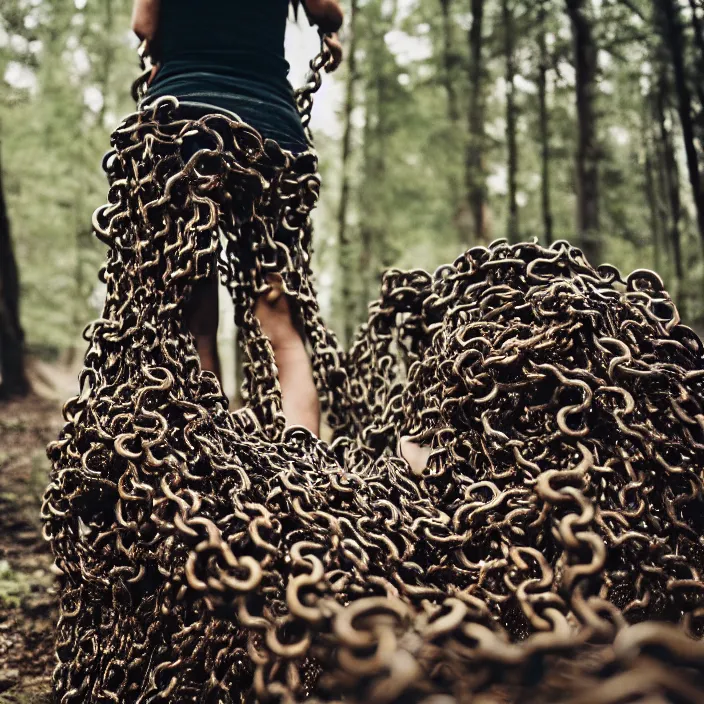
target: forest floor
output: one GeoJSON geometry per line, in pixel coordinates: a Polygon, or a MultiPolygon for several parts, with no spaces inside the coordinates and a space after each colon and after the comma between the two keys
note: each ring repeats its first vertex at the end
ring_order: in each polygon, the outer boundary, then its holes
{"type": "Polygon", "coordinates": [[[28,371],[30,380],[35,392],[26,398],[0,402],[0,704],[51,704],[51,673],[54,666],[54,631],[58,610],[50,547],[42,538],[40,518],[41,501],[48,482],[50,465],[46,453],[46,445],[57,438],[63,423],[61,408],[64,402],[77,393],[78,359],[71,367],[61,364],[53,366],[31,360],[28,371]]]}
{"type": "MultiPolygon", "coordinates": [[[[78,371],[65,368],[43,368],[34,366],[31,383],[38,392],[26,398],[0,403],[0,704],[48,704],[52,702],[50,680],[54,662],[54,628],[58,614],[50,547],[42,538],[40,519],[41,500],[48,482],[49,462],[46,456],[46,445],[57,437],[63,423],[61,404],[74,393],[78,371]]],[[[696,330],[702,336],[704,330],[696,330]]]]}
{"type": "Polygon", "coordinates": [[[47,704],[52,701],[50,679],[54,663],[54,628],[58,614],[51,555],[48,544],[42,538],[40,519],[41,498],[48,482],[49,463],[45,452],[46,444],[57,438],[62,422],[60,398],[68,398],[72,393],[62,384],[53,396],[47,398],[34,394],[26,398],[0,403],[0,704],[47,704]]]}

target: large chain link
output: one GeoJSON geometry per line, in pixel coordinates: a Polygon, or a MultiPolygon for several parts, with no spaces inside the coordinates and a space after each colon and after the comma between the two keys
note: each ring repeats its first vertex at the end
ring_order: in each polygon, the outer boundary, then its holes
{"type": "Polygon", "coordinates": [[[680,319],[658,276],[641,270],[624,279],[611,267],[594,268],[567,242],[475,248],[436,272],[390,270],[348,355],[321,320],[310,270],[311,213],[319,194],[316,155],[287,153],[247,125],[219,115],[196,116],[174,99],[164,98],[128,117],[116,130],[104,166],[111,184],[107,203],[94,216],[94,232],[110,249],[100,276],[108,288],[103,316],[85,330],[88,346],[79,395],[66,403],[62,436],[48,448],[53,467],[41,514],[61,574],[55,686],[60,704],[187,702],[302,702],[415,703],[703,701],[704,549],[704,365],[701,340],[680,319]],[[297,305],[312,349],[315,380],[337,438],[329,445],[300,428],[285,428],[274,356],[252,309],[272,270],[281,272],[287,293],[297,305]],[[191,287],[216,264],[235,305],[235,317],[245,340],[247,407],[231,414],[215,376],[202,370],[182,315],[191,287]],[[415,473],[396,451],[400,436],[409,434],[433,448],[428,467],[415,473]],[[208,146],[184,159],[184,141],[193,138],[208,146]],[[288,245],[276,238],[282,227],[295,235],[288,245]]]}
{"type": "Polygon", "coordinates": [[[314,94],[319,90],[322,84],[322,72],[331,60],[332,56],[326,44],[325,34],[321,34],[321,49],[318,55],[309,63],[309,73],[304,86],[295,91],[295,97],[298,110],[301,117],[304,128],[308,136],[309,142],[312,147],[312,136],[310,132],[310,123],[312,115],[313,99],[314,94]]]}

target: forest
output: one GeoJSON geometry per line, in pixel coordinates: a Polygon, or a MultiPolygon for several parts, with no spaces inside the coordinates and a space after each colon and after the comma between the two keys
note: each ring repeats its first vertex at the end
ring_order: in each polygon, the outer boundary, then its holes
{"type": "MultiPolygon", "coordinates": [[[[610,262],[626,272],[636,268],[653,268],[663,277],[685,320],[696,326],[704,323],[704,202],[702,137],[704,133],[704,5],[698,0],[347,0],[344,67],[326,79],[314,109],[313,128],[321,160],[322,196],[316,219],[316,275],[325,316],[344,341],[349,339],[377,291],[381,272],[389,267],[433,269],[471,247],[504,237],[514,242],[536,238],[545,243],[567,238],[582,248],[593,263],[610,262]]],[[[96,276],[105,248],[91,236],[91,212],[105,200],[106,184],[100,166],[112,129],[132,108],[130,81],[137,75],[136,40],[129,31],[130,0],[2,0],[0,19],[0,333],[4,385],[23,389],[22,355],[71,366],[83,355],[82,329],[99,314],[103,295],[96,276]]],[[[300,84],[319,42],[303,16],[290,29],[287,47],[293,85],[300,84]]],[[[235,332],[224,322],[223,344],[233,344],[235,332]]]]}
{"type": "MultiPolygon", "coordinates": [[[[704,0],[344,0],[346,23],[341,36],[347,56],[339,72],[325,76],[313,110],[312,126],[320,159],[322,192],[315,218],[315,272],[323,314],[346,345],[378,292],[382,273],[390,268],[434,270],[469,249],[500,239],[549,243],[566,239],[582,248],[592,263],[611,263],[626,273],[642,267],[659,272],[686,322],[701,332],[704,321],[704,0]]],[[[0,704],[49,703],[57,602],[49,550],[38,518],[49,469],[45,447],[61,431],[60,403],[74,393],[86,345],[82,330],[100,315],[105,292],[97,277],[106,249],[92,234],[91,213],[106,201],[107,182],[100,166],[116,124],[134,109],[130,87],[139,72],[136,39],[129,30],[131,0],[0,0],[0,495],[0,704]]],[[[320,48],[319,38],[303,16],[289,22],[287,49],[293,87],[303,84],[308,63],[320,48]]],[[[223,295],[220,337],[229,397],[236,395],[236,329],[223,295]]]]}

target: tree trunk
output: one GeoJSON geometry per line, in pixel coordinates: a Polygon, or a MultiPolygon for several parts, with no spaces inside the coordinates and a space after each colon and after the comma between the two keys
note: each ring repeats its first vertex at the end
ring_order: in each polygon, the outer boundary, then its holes
{"type": "Polygon", "coordinates": [[[363,156],[363,162],[364,183],[362,192],[359,234],[359,248],[358,271],[361,288],[359,302],[359,308],[355,307],[355,311],[360,310],[363,320],[366,307],[372,299],[372,254],[374,243],[374,230],[370,219],[369,202],[373,197],[371,190],[371,179],[374,143],[374,132],[371,125],[373,108],[371,103],[369,87],[367,87],[366,96],[363,156]]]}
{"type": "MultiPolygon", "coordinates": [[[[448,137],[448,149],[452,151],[457,143],[456,139],[460,134],[460,112],[456,84],[458,59],[454,46],[453,26],[451,10],[452,0],[440,0],[442,16],[442,83],[447,96],[447,106],[449,130],[448,137]]],[[[464,223],[468,218],[463,217],[466,208],[464,207],[460,172],[456,169],[454,160],[447,168],[448,186],[457,236],[460,247],[464,246],[468,238],[468,229],[464,223]]]]}
{"type": "Polygon", "coordinates": [[[704,9],[704,7],[699,0],[689,0],[689,4],[692,14],[692,25],[695,35],[695,43],[700,50],[704,50],[704,28],[698,14],[698,9],[704,9]]]}
{"type": "Polygon", "coordinates": [[[0,163],[0,398],[27,395],[29,388],[24,367],[24,337],[20,322],[19,305],[20,292],[19,277],[11,236],[9,219],[2,181],[2,167],[0,163]]]}
{"type": "Polygon", "coordinates": [[[653,265],[656,272],[663,275],[663,246],[664,242],[663,231],[663,225],[660,215],[659,201],[654,174],[654,164],[651,128],[651,120],[647,108],[649,97],[645,100],[642,118],[642,145],[644,158],[646,198],[648,202],[650,218],[651,241],[653,248],[653,265]]]}
{"type": "Polygon", "coordinates": [[[352,128],[352,115],[355,103],[355,87],[357,78],[356,55],[356,34],[355,29],[357,13],[357,0],[352,0],[347,26],[349,35],[347,67],[348,72],[346,89],[344,127],[342,150],[342,179],[338,218],[338,269],[341,281],[341,299],[343,318],[344,344],[350,344],[356,322],[356,307],[352,289],[353,285],[352,249],[347,227],[347,216],[350,198],[350,169],[349,164],[351,152],[352,128]]]}
{"type": "Polygon", "coordinates": [[[653,151],[655,163],[655,184],[658,195],[657,203],[659,220],[662,224],[663,236],[663,250],[665,257],[664,264],[667,268],[667,272],[670,276],[674,276],[675,256],[672,242],[670,225],[671,219],[671,204],[666,151],[662,136],[662,126],[657,107],[657,96],[655,92],[651,97],[650,104],[650,112],[653,123],[653,151]]]}
{"type": "Polygon", "coordinates": [[[448,116],[452,127],[456,126],[459,121],[459,111],[457,97],[457,93],[455,89],[454,78],[456,61],[454,57],[453,46],[453,37],[451,15],[450,9],[452,0],[440,0],[442,15],[443,41],[443,84],[447,94],[448,106],[448,116]]]}
{"type": "Polygon", "coordinates": [[[645,177],[646,195],[648,202],[650,219],[651,239],[653,250],[653,266],[655,271],[662,275],[663,274],[662,245],[663,241],[658,209],[656,193],[653,174],[653,162],[649,146],[647,143],[647,137],[644,137],[645,163],[645,177]]]}
{"type": "Polygon", "coordinates": [[[517,185],[518,153],[516,129],[515,80],[514,25],[513,9],[509,4],[510,0],[502,0],[502,16],[503,20],[505,61],[507,142],[508,150],[508,203],[509,207],[507,227],[507,235],[510,243],[516,243],[520,240],[519,217],[517,198],[517,185]]]}
{"type": "Polygon", "coordinates": [[[695,44],[697,50],[696,54],[697,58],[696,62],[699,80],[695,81],[698,99],[700,104],[700,110],[704,110],[704,28],[697,12],[697,0],[689,0],[689,3],[692,15],[692,26],[695,44]]]}
{"type": "Polygon", "coordinates": [[[484,0],[471,0],[472,21],[469,32],[470,66],[469,72],[470,92],[468,119],[469,138],[467,143],[466,164],[467,207],[471,223],[471,233],[475,243],[485,243],[487,239],[485,216],[485,201],[484,146],[484,127],[483,34],[484,0]]]}
{"type": "Polygon", "coordinates": [[[389,13],[382,12],[382,3],[373,3],[365,17],[369,24],[365,35],[368,39],[365,50],[368,69],[365,85],[365,117],[363,159],[363,183],[360,213],[360,243],[359,276],[362,283],[362,312],[366,310],[376,284],[379,271],[389,266],[395,261],[396,255],[384,226],[385,216],[379,197],[386,179],[388,142],[392,136],[389,121],[389,87],[397,81],[397,75],[391,73],[389,62],[393,61],[385,42],[385,35],[394,24],[397,4],[393,2],[389,13]]]}
{"type": "Polygon", "coordinates": [[[578,123],[577,184],[578,208],[578,238],[579,244],[590,263],[594,265],[601,263],[601,246],[599,230],[598,187],[598,169],[599,151],[597,140],[595,104],[598,54],[588,9],[588,0],[566,0],[567,11],[570,18],[573,36],[576,77],[576,98],[578,123]]]}
{"type": "MultiPolygon", "coordinates": [[[[393,98],[392,87],[396,85],[398,80],[397,66],[393,54],[389,51],[385,39],[387,32],[396,26],[398,10],[398,0],[393,0],[389,3],[381,3],[381,8],[388,10],[382,13],[375,39],[377,46],[375,53],[376,69],[372,63],[375,77],[376,120],[374,128],[374,141],[373,168],[375,183],[381,185],[387,183],[388,150],[387,146],[395,131],[392,118],[392,110],[393,98]]],[[[383,206],[376,197],[377,214],[372,245],[377,267],[375,283],[378,283],[379,265],[382,271],[387,269],[395,263],[398,254],[395,242],[389,238],[387,226],[381,224],[384,220],[383,206]]]]}
{"type": "Polygon", "coordinates": [[[688,84],[684,62],[684,38],[679,7],[674,0],[656,0],[656,19],[661,18],[664,37],[673,67],[675,87],[687,161],[688,174],[696,209],[698,227],[701,240],[704,245],[704,194],[702,190],[697,151],[695,141],[692,114],[692,99],[688,84]]]}
{"type": "Polygon", "coordinates": [[[553,242],[553,217],[551,205],[550,182],[550,143],[549,120],[547,101],[547,74],[549,61],[546,36],[546,25],[547,13],[545,0],[541,0],[539,11],[539,32],[538,36],[539,50],[539,59],[538,84],[540,131],[542,174],[541,190],[542,194],[542,213],[544,225],[544,234],[546,243],[549,247],[553,242]]]}
{"type": "Polygon", "coordinates": [[[376,142],[376,128],[375,124],[377,109],[376,93],[372,79],[368,77],[365,83],[365,119],[363,133],[363,162],[362,166],[363,178],[360,202],[360,211],[358,275],[361,286],[358,310],[363,311],[365,306],[370,302],[372,295],[372,273],[375,232],[373,220],[375,212],[374,204],[376,183],[375,166],[375,152],[379,145],[376,142]]]}
{"type": "Polygon", "coordinates": [[[665,95],[667,95],[667,84],[662,78],[654,103],[655,113],[659,130],[663,163],[662,171],[664,178],[669,204],[669,240],[674,264],[675,282],[675,299],[678,295],[683,277],[683,267],[680,226],[682,214],[679,180],[679,171],[671,132],[666,118],[665,95]]]}
{"type": "Polygon", "coordinates": [[[104,29],[105,33],[104,44],[104,52],[100,79],[103,102],[99,112],[98,119],[100,125],[104,124],[107,107],[107,99],[109,92],[111,69],[114,59],[114,46],[113,42],[114,24],[113,0],[104,0],[105,6],[105,22],[104,29]]]}

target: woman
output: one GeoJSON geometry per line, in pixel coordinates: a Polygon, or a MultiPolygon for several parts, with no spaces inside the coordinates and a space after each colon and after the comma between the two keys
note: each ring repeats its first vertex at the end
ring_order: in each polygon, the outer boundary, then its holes
{"type": "MultiPolygon", "coordinates": [[[[145,101],[168,95],[204,105],[206,110],[225,110],[237,115],[267,138],[275,140],[282,148],[296,154],[308,149],[306,136],[287,76],[289,67],[284,56],[284,36],[290,0],[174,0],[135,0],[132,29],[144,43],[155,64],[145,101]]],[[[318,397],[305,344],[286,296],[282,294],[280,276],[269,275],[270,290],[256,301],[255,313],[273,348],[282,392],[283,411],[289,425],[301,425],[318,435],[320,420],[318,397]]],[[[218,281],[215,273],[209,280],[196,286],[189,303],[188,327],[193,336],[203,369],[221,375],[217,346],[218,308],[218,281]]],[[[336,33],[342,24],[343,14],[337,0],[304,0],[304,8],[311,23],[328,35],[325,41],[333,57],[326,70],[335,70],[342,60],[342,48],[336,33]]],[[[188,147],[192,154],[201,147],[196,143],[188,147]]],[[[300,0],[291,0],[295,13],[300,0]]]]}

